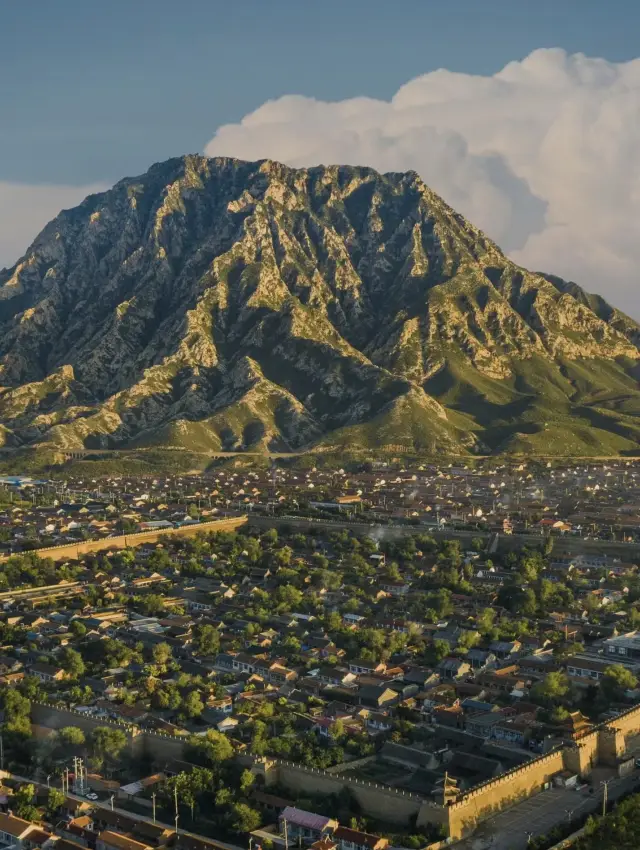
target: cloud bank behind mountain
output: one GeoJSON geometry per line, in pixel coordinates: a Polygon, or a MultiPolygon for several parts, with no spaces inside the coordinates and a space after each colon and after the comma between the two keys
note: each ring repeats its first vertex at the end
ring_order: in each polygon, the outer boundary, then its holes
{"type": "Polygon", "coordinates": [[[250,159],[271,158],[296,166],[337,163],[369,165],[381,171],[416,170],[447,202],[489,234],[516,261],[529,268],[561,275],[601,294],[637,318],[640,314],[637,270],[640,264],[640,59],[620,64],[554,49],[542,49],[488,77],[438,70],[408,81],[388,102],[364,97],[331,103],[296,95],[285,96],[266,103],[237,123],[220,127],[205,148],[206,153],[250,159]]]}
{"type": "Polygon", "coordinates": [[[0,269],[11,266],[26,249],[43,227],[63,209],[78,205],[89,194],[105,190],[107,186],[99,184],[74,186],[29,184],[6,182],[0,181],[0,269]]]}

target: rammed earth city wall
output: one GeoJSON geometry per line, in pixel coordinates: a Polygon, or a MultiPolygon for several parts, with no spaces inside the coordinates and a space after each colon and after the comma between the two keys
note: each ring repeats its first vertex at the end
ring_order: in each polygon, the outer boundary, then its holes
{"type": "MultiPolygon", "coordinates": [[[[234,531],[247,524],[247,515],[233,517],[206,522],[189,524],[175,528],[151,530],[97,540],[83,541],[62,546],[45,548],[34,550],[40,558],[50,558],[54,560],[77,559],[84,555],[98,551],[117,550],[135,547],[144,543],[153,543],[160,542],[166,538],[177,536],[193,536],[199,533],[212,533],[222,531],[234,531]]],[[[0,556],[0,562],[5,562],[11,555],[0,556]]]]}

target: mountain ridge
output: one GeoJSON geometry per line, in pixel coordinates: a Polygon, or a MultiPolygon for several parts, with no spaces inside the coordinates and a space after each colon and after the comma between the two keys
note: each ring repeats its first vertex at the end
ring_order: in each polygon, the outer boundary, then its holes
{"type": "Polygon", "coordinates": [[[415,172],[381,174],[364,167],[334,166],[294,169],[268,159],[257,162],[189,155],[153,165],[144,175],[125,179],[51,220],[16,266],[0,272],[0,435],[5,445],[71,449],[149,445],[199,446],[202,450],[401,446],[427,452],[521,452],[571,454],[635,453],[640,435],[640,395],[637,378],[640,326],[601,298],[557,277],[526,271],[507,259],[498,246],[433,193],[415,172]]]}

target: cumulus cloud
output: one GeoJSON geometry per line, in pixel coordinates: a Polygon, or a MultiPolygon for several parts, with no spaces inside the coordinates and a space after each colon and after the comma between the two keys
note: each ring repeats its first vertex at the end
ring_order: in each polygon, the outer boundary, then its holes
{"type": "Polygon", "coordinates": [[[16,262],[43,227],[63,209],[77,206],[86,196],[95,192],[104,191],[105,187],[97,184],[84,186],[32,185],[0,181],[0,269],[11,266],[16,262]]]}
{"type": "Polygon", "coordinates": [[[556,49],[542,49],[488,77],[439,70],[414,79],[403,85],[389,102],[362,97],[338,102],[324,102],[301,96],[286,96],[266,103],[236,124],[221,126],[206,147],[207,154],[233,156],[246,159],[273,158],[295,166],[336,163],[369,165],[381,171],[416,170],[433,189],[497,241],[514,260],[532,269],[550,272],[576,280],[640,319],[640,298],[636,282],[640,259],[640,58],[620,65],[556,49]]]}

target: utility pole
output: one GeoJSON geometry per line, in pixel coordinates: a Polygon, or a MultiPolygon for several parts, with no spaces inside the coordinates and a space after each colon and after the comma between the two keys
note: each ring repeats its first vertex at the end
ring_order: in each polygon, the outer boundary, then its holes
{"type": "Polygon", "coordinates": [[[285,844],[285,850],[289,850],[288,841],[288,828],[286,819],[283,819],[283,829],[285,844]]]}
{"type": "Polygon", "coordinates": [[[614,780],[610,779],[609,780],[605,780],[600,783],[603,787],[603,803],[602,816],[604,817],[606,814],[608,799],[608,785],[614,780]]]}
{"type": "Polygon", "coordinates": [[[178,822],[179,818],[178,805],[178,799],[177,794],[178,792],[177,785],[174,785],[174,792],[175,814],[175,825],[176,837],[178,834],[178,822]]]}
{"type": "Polygon", "coordinates": [[[152,802],[153,820],[154,825],[156,822],[156,792],[152,792],[152,802]]]}

